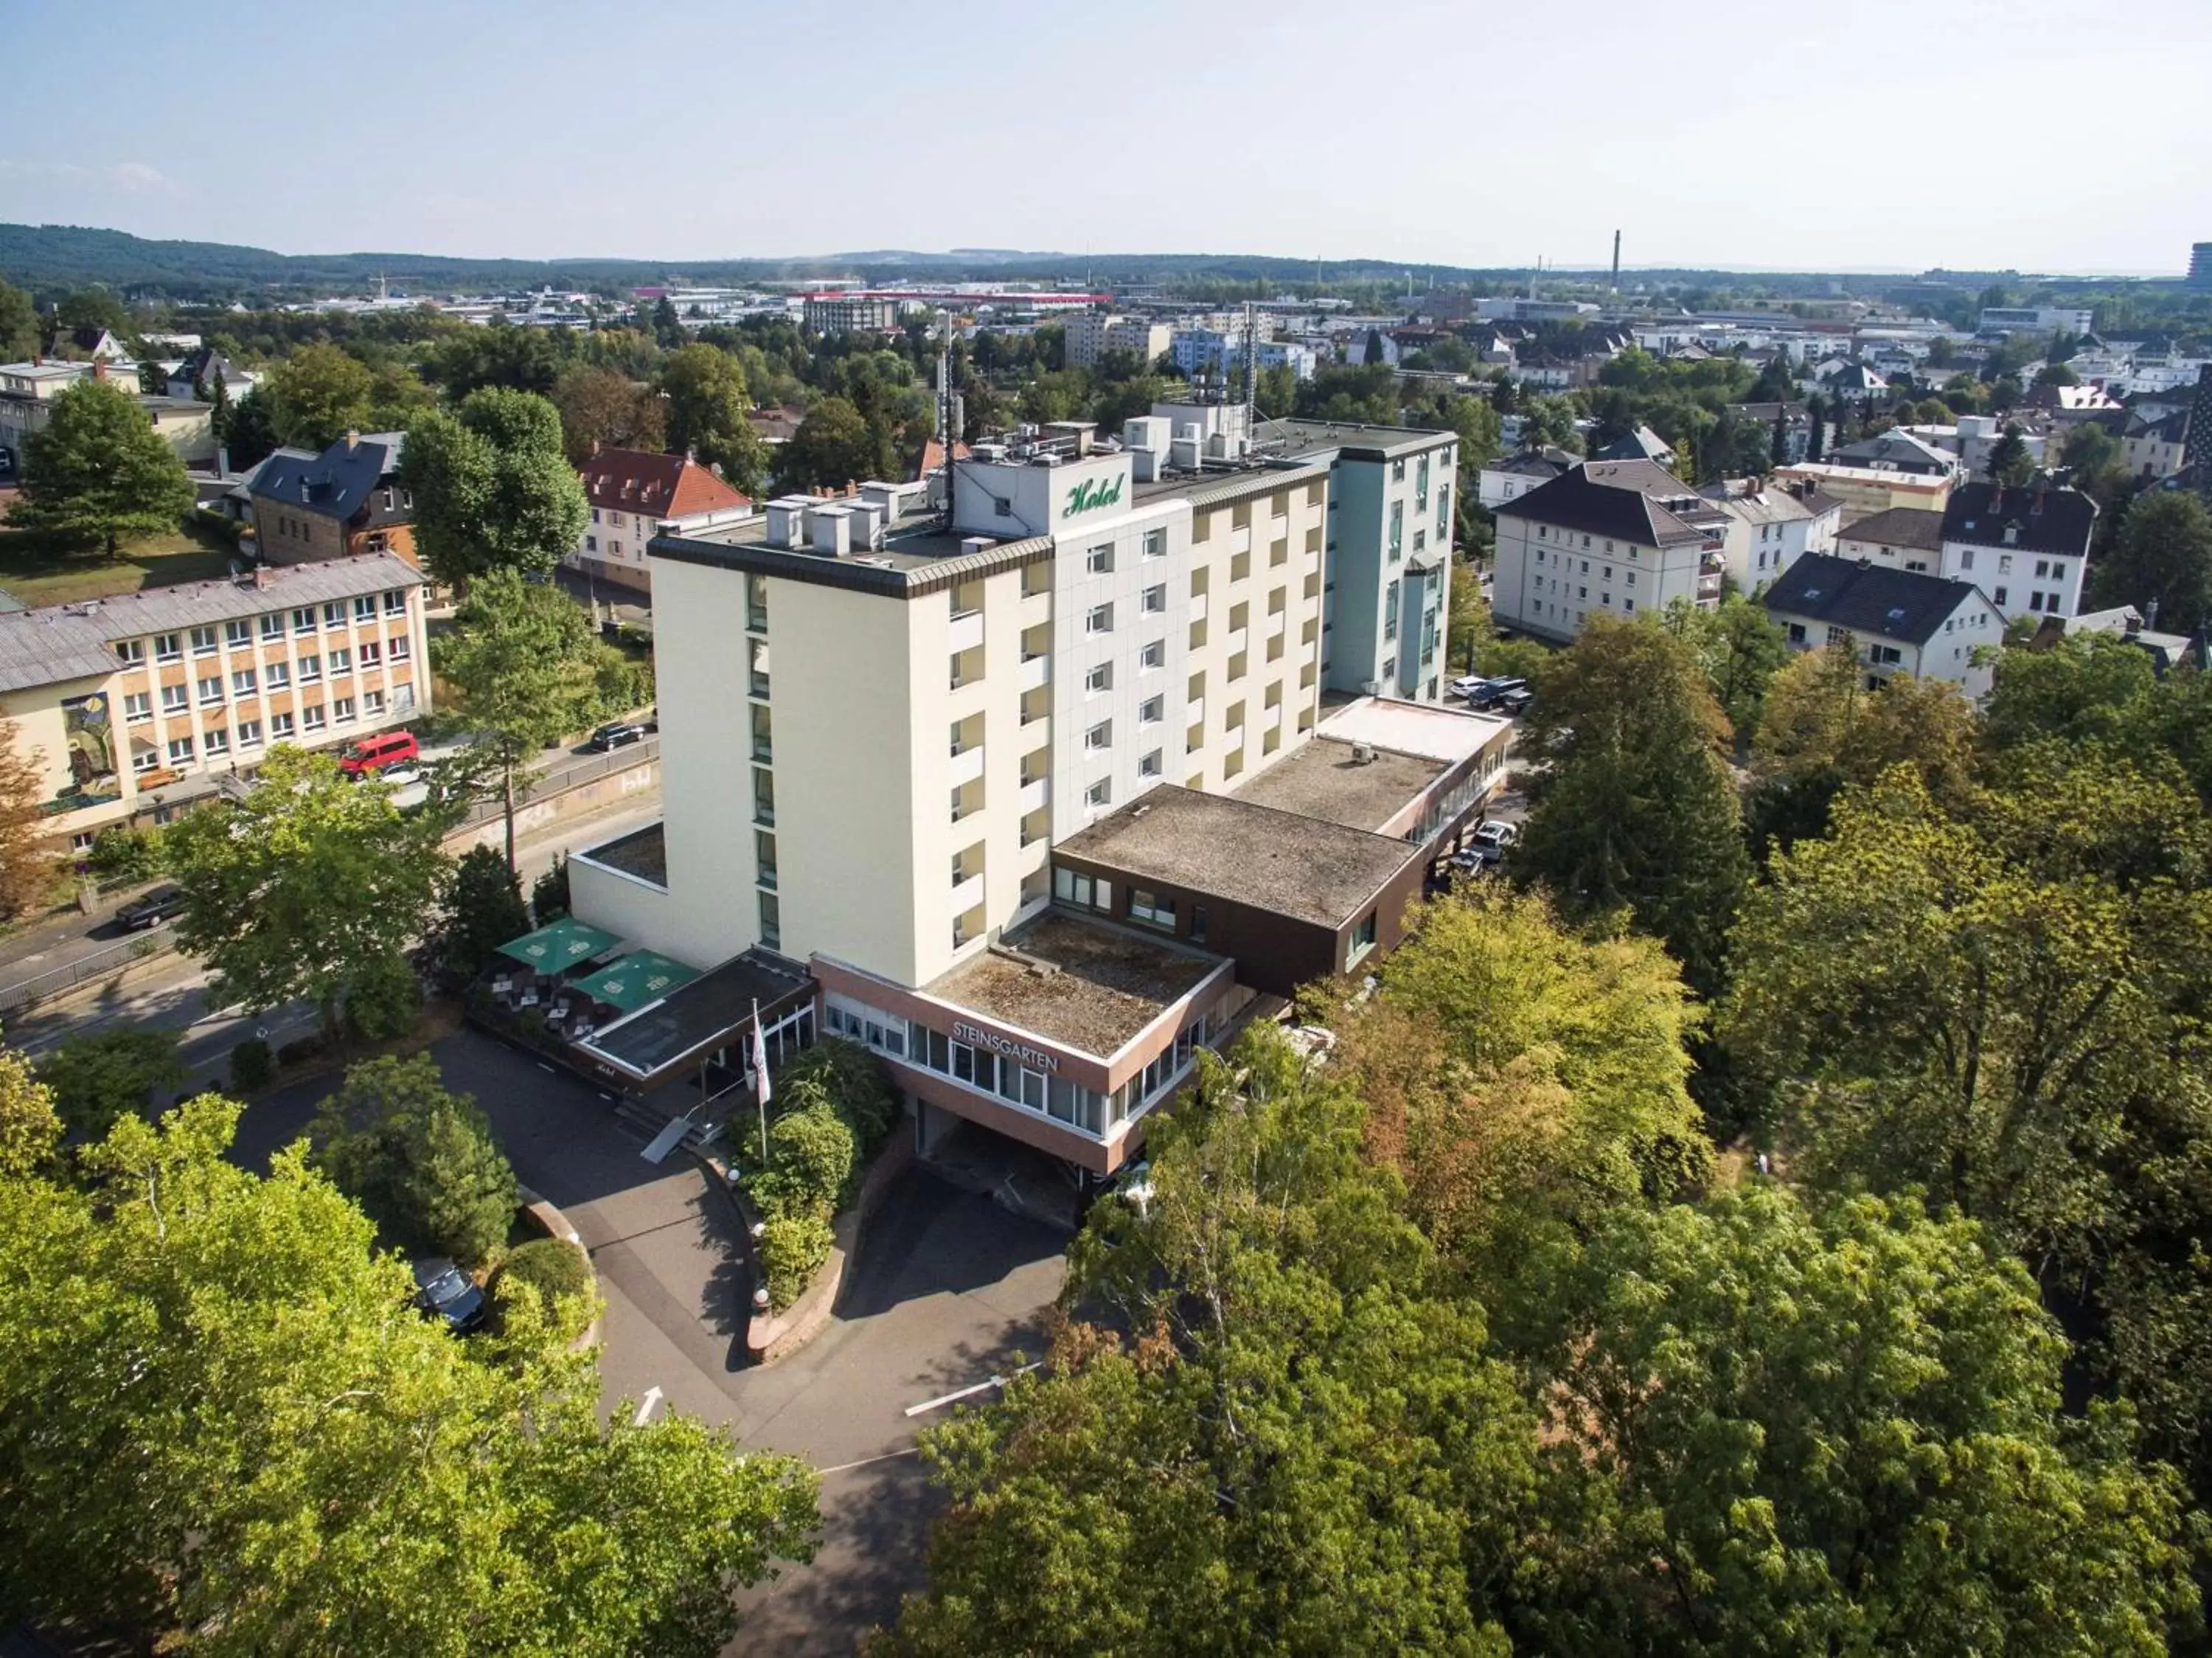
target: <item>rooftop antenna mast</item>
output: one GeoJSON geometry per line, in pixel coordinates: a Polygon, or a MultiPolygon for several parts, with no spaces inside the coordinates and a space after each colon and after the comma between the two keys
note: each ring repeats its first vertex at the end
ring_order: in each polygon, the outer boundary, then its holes
{"type": "Polygon", "coordinates": [[[951,530],[954,512],[954,454],[960,435],[961,400],[955,387],[952,371],[951,340],[955,324],[953,309],[949,303],[942,308],[938,369],[938,428],[942,455],[943,488],[942,520],[945,529],[951,530]]]}
{"type": "Polygon", "coordinates": [[[1258,344],[1256,326],[1256,306],[1249,299],[1245,304],[1243,399],[1246,416],[1245,430],[1250,432],[1255,414],[1256,393],[1256,364],[1258,344]]]}

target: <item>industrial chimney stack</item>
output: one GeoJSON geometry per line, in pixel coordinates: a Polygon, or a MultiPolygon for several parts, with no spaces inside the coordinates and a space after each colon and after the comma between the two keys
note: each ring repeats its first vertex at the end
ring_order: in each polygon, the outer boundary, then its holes
{"type": "Polygon", "coordinates": [[[1613,242],[1612,266],[1612,290],[1614,296],[1618,296],[1620,261],[1621,232],[1616,229],[1613,242]]]}

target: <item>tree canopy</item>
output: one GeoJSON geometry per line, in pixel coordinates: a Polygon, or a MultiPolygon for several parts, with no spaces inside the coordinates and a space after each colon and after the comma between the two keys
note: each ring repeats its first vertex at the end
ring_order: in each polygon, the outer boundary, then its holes
{"type": "Polygon", "coordinates": [[[720,466],[737,490],[757,495],[766,471],[766,450],[747,418],[751,404],[743,367],[732,355],[708,344],[692,343],[672,351],[660,368],[660,387],[665,397],[667,442],[676,449],[694,451],[702,463],[720,466]]]}
{"type": "Polygon", "coordinates": [[[471,1266],[487,1261],[504,1243],[519,1201],[516,1179],[472,1097],[447,1091],[435,1060],[422,1053],[407,1060],[387,1055],[352,1067],[338,1090],[325,1101],[315,1123],[315,1163],[375,1222],[385,1241],[410,1254],[444,1254],[471,1266]]]}
{"type": "Polygon", "coordinates": [[[149,424],[132,393],[106,381],[87,379],[64,389],[52,401],[48,424],[24,439],[21,491],[9,516],[9,527],[47,533],[63,545],[116,552],[123,538],[173,532],[194,504],[195,492],[180,457],[149,424]]]}
{"type": "Polygon", "coordinates": [[[578,475],[563,452],[561,415],[544,397],[501,387],[471,391],[454,414],[433,410],[410,424],[400,465],[400,478],[414,493],[416,539],[426,564],[439,579],[461,588],[497,569],[544,575],[580,544],[589,510],[578,475]]]}
{"type": "Polygon", "coordinates": [[[2128,504],[2109,549],[2094,564],[2093,586],[2100,605],[2132,605],[2158,630],[2183,634],[2193,633],[2212,618],[2212,514],[2197,495],[2181,490],[2146,492],[2128,504]]]}

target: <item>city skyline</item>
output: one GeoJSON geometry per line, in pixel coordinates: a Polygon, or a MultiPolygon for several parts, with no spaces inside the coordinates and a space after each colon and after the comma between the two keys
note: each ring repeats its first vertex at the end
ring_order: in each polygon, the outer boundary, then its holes
{"type": "Polygon", "coordinates": [[[228,65],[184,15],[136,2],[92,9],[17,0],[21,117],[0,144],[0,221],[78,224],[304,253],[376,250],[477,258],[706,259],[804,256],[806,250],[1001,247],[1106,255],[1151,249],[1499,268],[1603,266],[1620,228],[1630,267],[1866,272],[1944,268],[2178,276],[2212,218],[2212,195],[2191,165],[2212,136],[2192,70],[2212,48],[2212,15],[2180,0],[2153,0],[2126,39],[2084,40],[2053,0],[1957,7],[1932,44],[1900,0],[1872,0],[1842,15],[1781,20],[1747,0],[1705,0],[1652,45],[1642,15],[1610,4],[1578,13],[1571,43],[1541,14],[1480,16],[1425,1],[1395,13],[1390,39],[1357,38],[1334,9],[1241,0],[1194,15],[1140,3],[1105,34],[1066,17],[1007,7],[967,10],[935,40],[879,0],[857,0],[829,40],[805,12],[664,0],[611,26],[586,5],[490,3],[458,13],[398,0],[368,35],[354,17],[245,6],[235,32],[249,57],[228,65]],[[254,88],[223,101],[82,100],[69,72],[124,40],[183,76],[254,88]],[[2039,117],[2091,90],[2132,112],[2117,145],[2038,138],[2039,117]]]}

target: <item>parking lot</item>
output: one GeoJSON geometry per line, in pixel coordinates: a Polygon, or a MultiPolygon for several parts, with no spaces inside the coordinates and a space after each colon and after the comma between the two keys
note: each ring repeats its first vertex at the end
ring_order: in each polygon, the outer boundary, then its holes
{"type": "MultiPolygon", "coordinates": [[[[732,1210],[697,1166],[678,1158],[656,1167],[640,1158],[641,1143],[588,1086],[479,1034],[466,1032],[433,1048],[448,1088],[473,1094],[491,1120],[521,1180],[562,1208],[592,1253],[605,1305],[599,1361],[606,1408],[633,1411],[656,1388],[655,1409],[676,1408],[731,1427],[744,1444],[799,1454],[823,1471],[823,1534],[816,1562],[749,1594],[747,1627],[728,1651],[808,1655],[848,1653],[865,1629],[895,1614],[900,1594],[920,1585],[927,1523],[937,1508],[914,1446],[918,1431],[952,1406],[907,1415],[908,1409],[981,1384],[1041,1344],[1042,1314],[1060,1290],[1065,1236],[915,1168],[894,1186],[872,1226],[830,1329],[801,1352],[775,1368],[751,1367],[744,1344],[754,1271],[732,1210]]],[[[246,1112],[234,1155],[256,1167],[304,1130],[332,1078],[282,1091],[246,1112]]]]}

